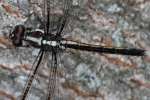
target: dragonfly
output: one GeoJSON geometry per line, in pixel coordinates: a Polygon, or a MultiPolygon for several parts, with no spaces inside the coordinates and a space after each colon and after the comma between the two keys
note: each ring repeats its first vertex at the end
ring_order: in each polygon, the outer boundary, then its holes
{"type": "Polygon", "coordinates": [[[29,47],[31,46],[40,49],[36,58],[33,64],[32,69],[29,75],[28,79],[22,92],[20,100],[27,100],[33,81],[35,78],[39,68],[41,65],[42,67],[41,62],[44,58],[44,53],[45,55],[48,51],[51,55],[51,65],[49,73],[49,80],[47,89],[47,93],[46,100],[52,100],[54,99],[56,95],[55,95],[57,88],[56,83],[57,85],[58,66],[59,62],[58,61],[58,56],[61,52],[67,50],[65,49],[81,50],[79,51],[91,52],[109,54],[119,55],[130,56],[135,56],[139,57],[145,55],[145,51],[144,49],[132,48],[124,48],[108,47],[97,45],[86,43],[80,42],[66,38],[64,36],[64,31],[67,26],[69,20],[71,16],[71,12],[73,8],[73,0],[42,0],[44,5],[43,8],[43,19],[41,24],[44,26],[43,29],[40,29],[32,31],[27,31],[27,28],[23,25],[16,25],[13,30],[10,34],[9,37],[11,40],[14,46],[18,48],[21,47],[29,47]],[[55,14],[55,2],[58,1],[62,6],[60,7],[62,12],[60,12],[58,19],[54,16],[55,14]],[[57,20],[56,24],[52,20],[57,20]],[[24,42],[28,44],[24,45],[24,42]]]}

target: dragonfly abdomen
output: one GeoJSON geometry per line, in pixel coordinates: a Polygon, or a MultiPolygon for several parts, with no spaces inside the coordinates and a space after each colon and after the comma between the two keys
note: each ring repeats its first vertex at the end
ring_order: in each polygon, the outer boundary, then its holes
{"type": "Polygon", "coordinates": [[[75,44],[69,44],[65,43],[67,44],[61,44],[66,48],[70,48],[80,50],[94,52],[100,53],[115,54],[125,55],[136,56],[144,56],[145,54],[145,50],[141,49],[129,48],[116,48],[110,47],[96,46],[85,45],[81,44],[83,45],[75,44]]]}

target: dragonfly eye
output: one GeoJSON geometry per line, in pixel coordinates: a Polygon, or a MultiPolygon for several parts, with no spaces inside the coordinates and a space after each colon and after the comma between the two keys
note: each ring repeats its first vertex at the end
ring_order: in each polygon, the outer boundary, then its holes
{"type": "Polygon", "coordinates": [[[17,25],[16,27],[15,25],[14,31],[13,29],[12,33],[10,33],[9,37],[12,41],[12,43],[16,46],[21,46],[22,44],[22,40],[24,36],[25,31],[25,27],[22,25],[17,25]]]}

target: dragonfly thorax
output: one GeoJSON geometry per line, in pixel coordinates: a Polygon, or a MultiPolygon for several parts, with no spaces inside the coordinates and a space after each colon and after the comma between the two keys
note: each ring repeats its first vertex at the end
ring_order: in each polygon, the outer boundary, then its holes
{"type": "Polygon", "coordinates": [[[59,45],[60,44],[56,41],[54,41],[42,40],[42,45],[46,45],[53,46],[54,47],[59,45]]]}
{"type": "Polygon", "coordinates": [[[48,36],[46,36],[42,37],[40,44],[41,49],[43,49],[45,51],[51,51],[56,50],[59,51],[57,50],[62,49],[61,45],[61,41],[60,40],[57,36],[53,35],[54,36],[50,35],[48,36]]]}

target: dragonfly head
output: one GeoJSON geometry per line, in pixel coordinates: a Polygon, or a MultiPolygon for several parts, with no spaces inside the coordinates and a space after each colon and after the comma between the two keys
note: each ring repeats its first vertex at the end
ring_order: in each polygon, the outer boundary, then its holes
{"type": "Polygon", "coordinates": [[[22,40],[24,36],[25,30],[25,26],[23,25],[17,25],[16,27],[15,25],[14,31],[13,29],[12,33],[10,33],[9,37],[12,41],[13,45],[17,46],[21,46],[22,44],[22,40]]]}

